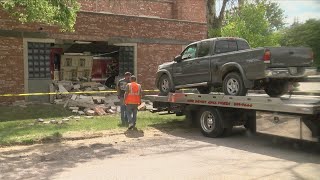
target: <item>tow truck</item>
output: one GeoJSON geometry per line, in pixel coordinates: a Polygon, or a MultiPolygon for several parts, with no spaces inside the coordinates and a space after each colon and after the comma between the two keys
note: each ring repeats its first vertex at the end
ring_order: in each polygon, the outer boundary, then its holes
{"type": "Polygon", "coordinates": [[[233,96],[217,94],[205,94],[183,93],[170,93],[166,96],[154,95],[147,95],[145,98],[153,102],[153,108],[152,112],[162,112],[164,111],[175,114],[178,116],[186,115],[190,120],[197,122],[203,135],[209,137],[220,137],[229,134],[234,126],[244,126],[250,133],[256,133],[257,129],[257,119],[256,112],[260,111],[276,113],[282,113],[300,116],[300,122],[305,124],[311,132],[312,137],[318,142],[320,142],[320,96],[285,96],[278,98],[273,98],[259,95],[251,94],[247,96],[233,96]]]}

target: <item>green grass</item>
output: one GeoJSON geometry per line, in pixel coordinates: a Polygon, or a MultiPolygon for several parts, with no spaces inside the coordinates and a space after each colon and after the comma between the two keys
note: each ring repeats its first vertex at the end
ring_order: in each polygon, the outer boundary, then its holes
{"type": "MultiPolygon", "coordinates": [[[[32,143],[50,138],[59,138],[68,132],[96,132],[104,130],[117,129],[125,129],[125,127],[119,127],[119,115],[96,116],[92,119],[87,119],[83,117],[78,121],[71,119],[67,124],[51,124],[35,123],[36,118],[42,118],[46,121],[53,119],[58,121],[73,114],[68,110],[64,109],[61,105],[31,105],[26,108],[16,107],[0,107],[0,145],[20,144],[32,144],[32,143]]],[[[180,121],[184,119],[173,115],[159,115],[148,112],[138,112],[137,129],[143,129],[154,126],[161,125],[159,126],[175,121],[180,121]]]]}

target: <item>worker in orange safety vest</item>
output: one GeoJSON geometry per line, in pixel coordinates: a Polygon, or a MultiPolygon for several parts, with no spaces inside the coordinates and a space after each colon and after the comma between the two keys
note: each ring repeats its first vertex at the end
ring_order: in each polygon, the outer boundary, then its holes
{"type": "Polygon", "coordinates": [[[142,94],[142,90],[141,85],[136,82],[136,77],[132,75],[130,79],[131,83],[128,83],[126,87],[126,91],[124,96],[126,107],[126,114],[128,119],[129,125],[129,129],[131,129],[135,128],[137,117],[137,113],[138,107],[141,103],[142,94]]]}

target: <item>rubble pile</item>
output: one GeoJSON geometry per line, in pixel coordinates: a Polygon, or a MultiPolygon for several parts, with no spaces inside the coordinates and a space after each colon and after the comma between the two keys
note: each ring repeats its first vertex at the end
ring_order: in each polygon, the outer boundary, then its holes
{"type": "MultiPolygon", "coordinates": [[[[63,104],[65,108],[69,108],[69,110],[76,114],[80,115],[95,116],[101,116],[109,114],[114,114],[120,111],[120,106],[119,108],[120,103],[118,98],[114,92],[102,93],[89,93],[89,91],[102,91],[106,90],[115,91],[110,89],[106,89],[106,88],[103,84],[94,82],[83,82],[61,81],[54,81],[50,86],[50,92],[54,92],[56,94],[51,95],[50,99],[51,103],[59,104],[63,104]],[[68,92],[81,92],[81,94],[73,94],[68,92]]],[[[151,108],[152,110],[152,105],[150,101],[144,101],[138,108],[139,111],[144,111],[151,108]]]]}
{"type": "MultiPolygon", "coordinates": [[[[63,81],[53,81],[53,83],[49,85],[50,91],[50,93],[56,93],[51,95],[50,96],[50,103],[62,104],[72,96],[73,95],[67,94],[70,92],[79,92],[82,94],[86,95],[90,95],[91,90],[92,91],[99,91],[110,90],[112,89],[107,89],[103,84],[95,82],[81,82],[63,81]],[[84,92],[88,92],[87,94],[84,92]]],[[[97,95],[103,96],[106,94],[104,93],[97,93],[99,94],[94,94],[97,95]]]]}
{"type": "Polygon", "coordinates": [[[118,100],[117,96],[109,94],[108,93],[106,97],[104,96],[94,96],[78,95],[74,94],[65,102],[64,107],[67,108],[74,113],[79,115],[96,116],[101,116],[109,114],[113,114],[117,113],[117,111],[118,107],[116,106],[115,105],[118,100]]]}

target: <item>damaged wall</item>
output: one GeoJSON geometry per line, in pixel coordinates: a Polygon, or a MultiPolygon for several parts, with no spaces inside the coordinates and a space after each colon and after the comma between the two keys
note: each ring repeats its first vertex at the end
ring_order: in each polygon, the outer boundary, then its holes
{"type": "MultiPolygon", "coordinates": [[[[204,13],[192,13],[191,12],[192,6],[200,6],[197,11],[202,9],[201,1],[195,2],[188,0],[186,2],[191,3],[189,8],[185,3],[183,13],[172,15],[177,18],[182,17],[184,13],[190,13],[188,18],[183,21],[171,19],[167,19],[121,15],[91,12],[79,12],[75,28],[75,32],[60,32],[57,27],[34,23],[22,24],[18,21],[9,17],[7,13],[0,9],[0,93],[21,93],[25,92],[24,82],[23,49],[23,38],[34,38],[44,40],[48,39],[69,40],[98,41],[107,41],[111,44],[126,43],[137,43],[137,72],[139,81],[144,87],[144,89],[154,89],[154,76],[158,65],[168,61],[181,52],[182,46],[187,44],[192,41],[196,41],[206,37],[206,24],[201,20],[204,13]],[[38,30],[41,26],[43,30],[38,30]]],[[[0,102],[7,101],[12,101],[16,99],[24,99],[23,97],[15,98],[4,98],[0,97],[0,102]]],[[[163,0],[150,0],[150,2],[160,2],[163,0]]],[[[144,0],[139,1],[144,2],[144,0]]]]}

